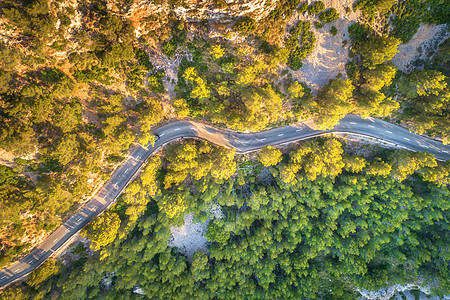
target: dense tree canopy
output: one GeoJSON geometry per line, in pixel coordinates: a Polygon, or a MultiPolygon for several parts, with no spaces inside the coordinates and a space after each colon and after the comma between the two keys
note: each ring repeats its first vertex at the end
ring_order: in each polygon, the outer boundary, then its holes
{"type": "MultiPolygon", "coordinates": [[[[204,298],[208,299],[269,298],[317,298],[320,294],[328,297],[357,298],[355,287],[374,290],[400,282],[413,282],[421,278],[435,282],[434,293],[438,295],[448,293],[448,272],[444,262],[449,258],[445,250],[448,244],[447,200],[450,193],[446,184],[423,181],[431,179],[429,170],[439,176],[448,171],[448,163],[437,166],[433,158],[425,153],[414,153],[401,150],[393,152],[379,149],[367,159],[345,152],[342,143],[333,138],[302,142],[290,152],[287,162],[280,162],[267,173],[257,161],[254,166],[255,174],[246,178],[245,184],[234,187],[232,179],[218,183],[204,177],[163,191],[148,203],[148,209],[111,243],[102,250],[108,255],[94,255],[76,263],[35,285],[32,280],[20,291],[15,287],[7,289],[6,296],[13,291],[25,299],[37,293],[43,296],[52,294],[59,298],[101,298],[122,295],[132,299],[136,286],[149,298],[162,299],[204,298]],[[194,212],[199,215],[217,200],[225,216],[210,220],[205,237],[210,241],[207,252],[197,251],[188,259],[178,248],[169,248],[170,227],[182,219],[183,212],[194,212]],[[294,180],[284,181],[282,174],[286,166],[290,167],[294,180]],[[392,166],[392,176],[384,172],[385,166],[392,166]],[[386,163],[375,156],[387,156],[386,163]],[[406,178],[399,178],[400,172],[407,172],[406,178]],[[104,280],[110,280],[111,285],[105,287],[104,280]]],[[[210,153],[213,148],[207,144],[186,142],[168,150],[168,161],[178,151],[188,165],[192,165],[194,152],[189,149],[196,146],[202,154],[210,153]]],[[[161,162],[155,158],[148,165],[141,183],[147,182],[161,162]]],[[[128,189],[126,195],[137,195],[146,190],[133,187],[134,182],[128,189]]],[[[84,257],[83,247],[72,250],[84,257]]],[[[112,208],[123,217],[123,209],[112,208]]]]}
{"type": "Polygon", "coordinates": [[[86,236],[90,241],[92,246],[91,246],[94,251],[99,249],[113,242],[115,238],[120,225],[120,220],[118,215],[110,211],[108,211],[93,219],[94,220],[82,231],[82,235],[86,236]]]}

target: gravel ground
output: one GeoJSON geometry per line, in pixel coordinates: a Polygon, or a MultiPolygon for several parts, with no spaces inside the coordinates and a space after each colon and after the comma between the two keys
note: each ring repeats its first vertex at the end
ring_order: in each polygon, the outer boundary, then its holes
{"type": "Polygon", "coordinates": [[[419,59],[428,59],[435,53],[439,46],[448,36],[447,25],[430,25],[422,24],[415,35],[413,37],[409,43],[399,45],[397,55],[391,61],[398,66],[400,70],[408,73],[414,69],[413,62],[419,59]]]}
{"type": "Polygon", "coordinates": [[[171,227],[171,237],[169,238],[168,245],[171,247],[178,247],[181,253],[185,255],[190,259],[196,251],[200,250],[206,253],[208,252],[207,245],[208,241],[205,237],[208,225],[212,218],[220,219],[224,217],[224,216],[219,205],[213,205],[210,210],[211,218],[205,222],[201,223],[193,223],[194,213],[186,214],[184,218],[185,224],[180,227],[171,227]]]}
{"type": "Polygon", "coordinates": [[[193,223],[193,219],[194,215],[191,213],[184,216],[185,224],[180,227],[171,227],[171,236],[168,242],[170,247],[178,247],[181,253],[185,254],[189,260],[198,249],[206,253],[207,251],[207,244],[208,240],[204,237],[209,221],[202,223],[193,223]]]}

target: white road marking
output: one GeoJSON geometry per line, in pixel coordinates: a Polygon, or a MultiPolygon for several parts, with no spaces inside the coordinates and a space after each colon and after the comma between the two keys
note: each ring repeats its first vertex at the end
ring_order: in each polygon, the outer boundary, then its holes
{"type": "Polygon", "coordinates": [[[58,240],[58,238],[56,238],[53,242],[59,241],[58,240]]]}
{"type": "Polygon", "coordinates": [[[303,131],[301,129],[297,129],[296,132],[298,132],[303,131]]]}
{"type": "Polygon", "coordinates": [[[229,142],[229,140],[225,138],[223,139],[228,142],[229,142]]]}
{"type": "Polygon", "coordinates": [[[2,279],[6,278],[6,276],[2,276],[0,279],[2,279]]]}
{"type": "Polygon", "coordinates": [[[442,150],[443,153],[448,153],[448,151],[446,150],[442,150]]]}
{"type": "Polygon", "coordinates": [[[356,125],[356,123],[354,122],[350,122],[351,125],[356,125]]]}
{"type": "Polygon", "coordinates": [[[375,127],[372,125],[368,125],[368,127],[373,128],[375,127]]]}
{"type": "Polygon", "coordinates": [[[245,144],[249,143],[249,141],[242,141],[241,143],[245,144]]]}
{"type": "Polygon", "coordinates": [[[78,222],[82,220],[82,217],[81,217],[76,221],[78,222]]]}
{"type": "Polygon", "coordinates": [[[430,148],[428,146],[424,145],[422,145],[422,147],[426,148],[430,148]]]}
{"type": "Polygon", "coordinates": [[[283,136],[285,134],[278,134],[278,136],[283,136]]]}
{"type": "Polygon", "coordinates": [[[30,260],[29,262],[30,264],[33,263],[34,260],[30,260]]]}
{"type": "Polygon", "coordinates": [[[130,169],[126,169],[124,173],[127,174],[129,170],[130,169]]]}
{"type": "Polygon", "coordinates": [[[136,155],[136,159],[140,159],[141,156],[138,155],[137,157],[136,155]]]}
{"type": "Polygon", "coordinates": [[[260,140],[263,141],[264,141],[268,138],[264,138],[262,139],[260,140]]]}
{"type": "Polygon", "coordinates": [[[405,137],[404,138],[405,140],[409,141],[411,140],[405,137]]]}
{"type": "Polygon", "coordinates": [[[161,137],[165,135],[165,133],[163,133],[159,135],[161,137]]]}
{"type": "Polygon", "coordinates": [[[180,130],[180,128],[176,128],[176,129],[173,130],[176,131],[180,130]]]}
{"type": "Polygon", "coordinates": [[[15,272],[21,271],[20,270],[20,269],[16,269],[15,272]]]}
{"type": "Polygon", "coordinates": [[[70,230],[66,228],[66,230],[64,231],[68,232],[70,230]]]}
{"type": "Polygon", "coordinates": [[[212,135],[212,133],[207,131],[206,133],[210,135],[212,135]]]}
{"type": "Polygon", "coordinates": [[[387,133],[392,134],[392,132],[390,131],[386,131],[387,133]]]}

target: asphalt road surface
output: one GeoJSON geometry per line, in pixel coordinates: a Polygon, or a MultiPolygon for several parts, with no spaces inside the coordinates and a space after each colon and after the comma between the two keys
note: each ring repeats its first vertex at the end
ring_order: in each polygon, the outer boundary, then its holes
{"type": "Polygon", "coordinates": [[[266,145],[276,145],[315,137],[329,133],[338,132],[362,135],[379,139],[387,143],[415,151],[426,151],[433,154],[441,161],[450,159],[450,145],[445,146],[440,142],[411,133],[407,129],[376,119],[369,118],[365,119],[355,115],[348,115],[332,130],[324,131],[314,130],[312,122],[305,122],[252,134],[240,134],[221,130],[198,122],[188,121],[174,122],[156,129],[154,133],[160,136],[153,147],[146,148],[138,146],[115,172],[94,197],[82,208],[59,227],[40,245],[35,248],[25,257],[0,271],[0,287],[6,286],[25,275],[40,265],[56,251],[93,218],[108,207],[121,193],[147,158],[156,150],[172,140],[179,138],[203,138],[217,145],[233,148],[242,153],[257,150],[266,145]]]}

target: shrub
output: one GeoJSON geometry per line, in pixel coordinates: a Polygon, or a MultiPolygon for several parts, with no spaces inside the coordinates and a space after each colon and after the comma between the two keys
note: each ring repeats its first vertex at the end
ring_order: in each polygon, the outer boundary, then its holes
{"type": "Polygon", "coordinates": [[[242,18],[233,26],[233,29],[244,35],[253,33],[256,30],[257,26],[257,25],[255,20],[247,16],[242,18]]]}
{"type": "Polygon", "coordinates": [[[300,5],[298,9],[297,8],[298,13],[303,13],[303,14],[307,11],[308,5],[308,4],[309,3],[305,2],[301,5],[300,5]]]}
{"type": "Polygon", "coordinates": [[[308,13],[311,15],[315,15],[325,10],[325,5],[322,1],[318,1],[313,3],[307,7],[308,13]]]}
{"type": "Polygon", "coordinates": [[[148,55],[144,50],[139,48],[135,48],[134,50],[135,54],[135,57],[138,61],[140,65],[144,66],[147,71],[151,71],[153,68],[153,66],[150,60],[148,55]]]}
{"type": "Polygon", "coordinates": [[[315,20],[314,25],[316,29],[320,29],[323,28],[323,24],[320,22],[316,21],[315,20]]]}
{"type": "Polygon", "coordinates": [[[330,32],[334,37],[337,33],[337,28],[334,26],[332,26],[331,30],[330,28],[330,32]]]}
{"type": "Polygon", "coordinates": [[[163,51],[169,58],[172,57],[176,50],[178,46],[177,40],[173,38],[167,42],[163,45],[163,51]]]}
{"type": "Polygon", "coordinates": [[[339,18],[340,15],[339,14],[335,8],[331,8],[327,10],[320,15],[319,18],[322,22],[328,23],[333,21],[338,18],[339,18]]]}

